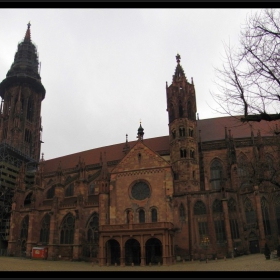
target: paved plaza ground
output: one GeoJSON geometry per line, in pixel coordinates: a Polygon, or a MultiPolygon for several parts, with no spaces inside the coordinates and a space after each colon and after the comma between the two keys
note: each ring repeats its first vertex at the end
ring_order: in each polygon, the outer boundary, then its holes
{"type": "Polygon", "coordinates": [[[142,266],[127,266],[123,267],[117,266],[105,266],[101,267],[95,263],[92,267],[92,263],[81,261],[82,262],[60,261],[36,260],[12,257],[0,257],[0,271],[93,271],[104,271],[108,272],[121,271],[175,271],[280,271],[280,261],[277,259],[266,260],[263,254],[253,254],[225,260],[221,259],[216,261],[211,259],[208,263],[197,261],[190,262],[190,261],[184,263],[180,262],[169,266],[159,266],[157,265],[140,267],[142,266]]]}

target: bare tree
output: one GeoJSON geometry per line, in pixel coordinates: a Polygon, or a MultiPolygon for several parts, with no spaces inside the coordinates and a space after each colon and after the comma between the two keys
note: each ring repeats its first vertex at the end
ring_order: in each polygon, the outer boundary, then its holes
{"type": "Polygon", "coordinates": [[[244,122],[249,121],[260,121],[262,120],[271,121],[280,119],[280,60],[280,9],[265,9],[248,16],[246,23],[241,30],[240,37],[240,44],[238,48],[234,48],[229,45],[225,45],[225,54],[226,52],[225,62],[221,68],[215,69],[217,73],[217,83],[219,90],[217,93],[212,93],[212,95],[220,107],[222,111],[232,115],[239,115],[244,116],[240,119],[244,122]]]}

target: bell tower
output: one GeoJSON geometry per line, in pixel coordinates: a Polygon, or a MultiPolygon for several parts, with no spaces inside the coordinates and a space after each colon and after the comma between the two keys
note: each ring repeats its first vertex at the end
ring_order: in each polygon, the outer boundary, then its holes
{"type": "Polygon", "coordinates": [[[182,194],[199,189],[199,172],[198,149],[197,137],[196,110],[196,102],[195,89],[192,78],[191,84],[188,82],[183,69],[180,63],[181,58],[178,53],[176,57],[177,64],[171,85],[169,87],[166,82],[167,108],[169,119],[170,158],[174,174],[174,188],[175,194],[182,194]]]}
{"type": "Polygon", "coordinates": [[[4,80],[0,83],[0,95],[2,99],[0,113],[0,143],[5,143],[17,151],[36,162],[39,162],[40,157],[41,137],[41,103],[45,96],[45,89],[41,82],[41,78],[39,72],[39,67],[38,56],[36,46],[31,42],[30,26],[29,22],[23,41],[18,44],[18,48],[14,58],[14,61],[4,80]]]}

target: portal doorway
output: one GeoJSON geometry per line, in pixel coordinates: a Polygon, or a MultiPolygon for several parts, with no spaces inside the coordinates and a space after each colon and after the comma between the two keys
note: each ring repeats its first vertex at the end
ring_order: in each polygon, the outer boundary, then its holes
{"type": "Polygon", "coordinates": [[[140,265],[141,258],[141,254],[140,243],[135,239],[129,239],[125,244],[125,261],[126,265],[131,265],[133,262],[134,264],[135,265],[140,265]]]}
{"type": "Polygon", "coordinates": [[[107,262],[111,264],[113,264],[118,263],[116,264],[120,265],[120,246],[117,240],[111,239],[106,243],[107,253],[107,262]]]}
{"type": "Polygon", "coordinates": [[[162,263],[162,244],[160,240],[156,238],[150,238],[146,243],[146,264],[150,264],[148,263],[155,264],[162,263]]]}
{"type": "Polygon", "coordinates": [[[259,242],[258,240],[253,240],[249,241],[249,250],[251,254],[253,254],[260,253],[259,242]]]}

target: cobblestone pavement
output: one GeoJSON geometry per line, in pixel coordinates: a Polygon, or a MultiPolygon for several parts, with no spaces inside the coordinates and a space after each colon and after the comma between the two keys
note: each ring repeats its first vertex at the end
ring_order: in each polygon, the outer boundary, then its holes
{"type": "Polygon", "coordinates": [[[55,261],[39,260],[10,257],[0,257],[0,271],[280,271],[280,261],[277,259],[266,260],[263,254],[253,254],[225,260],[221,259],[216,261],[214,260],[207,261],[209,263],[197,261],[190,262],[190,261],[184,263],[180,262],[169,266],[159,266],[157,265],[140,267],[142,266],[127,266],[123,267],[107,266],[100,267],[99,265],[86,262],[55,261]]]}

